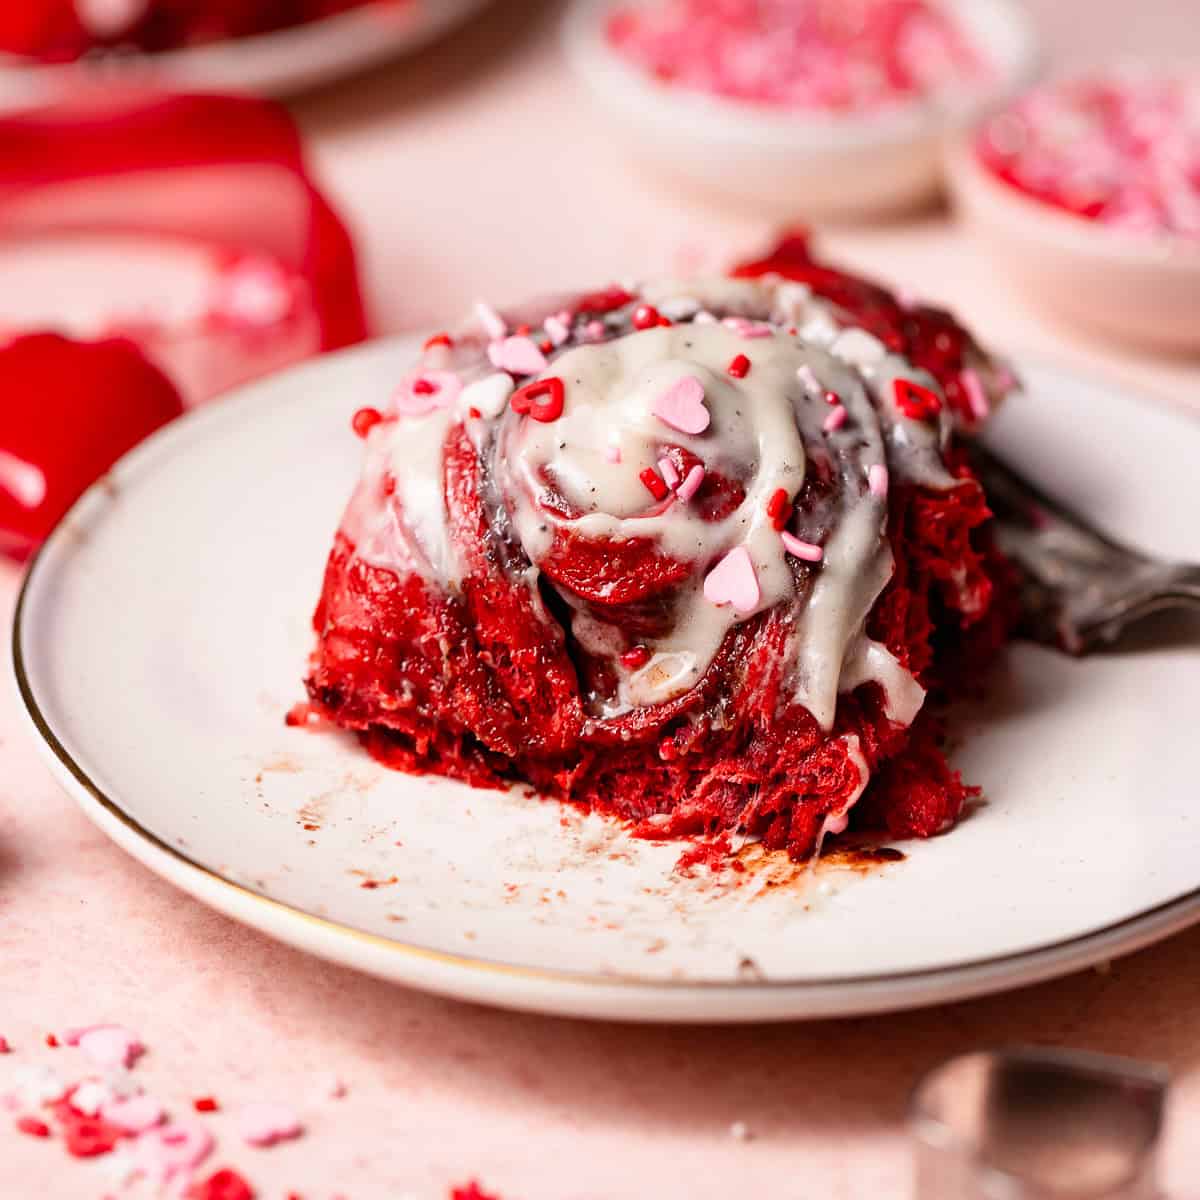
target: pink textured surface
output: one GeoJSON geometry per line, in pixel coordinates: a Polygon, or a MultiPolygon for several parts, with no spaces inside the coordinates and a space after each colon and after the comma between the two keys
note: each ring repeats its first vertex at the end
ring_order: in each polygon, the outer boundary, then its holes
{"type": "MultiPolygon", "coordinates": [[[[907,1090],[918,1071],[959,1050],[1015,1039],[1079,1045],[1162,1060],[1175,1068],[1177,1085],[1168,1149],[1168,1181],[1178,1194],[1200,1176],[1200,1022],[1195,1005],[1200,929],[1097,972],[991,1000],[888,1018],[739,1030],[649,1029],[580,1024],[492,1012],[409,993],[309,959],[208,912],[127,859],[86,822],[40,766],[6,686],[0,699],[0,1027],[23,1060],[59,1061],[41,1042],[47,1030],[111,1019],[139,1031],[150,1048],[137,1069],[151,1091],[183,1115],[194,1096],[215,1095],[223,1111],[207,1118],[225,1150],[213,1162],[239,1166],[271,1200],[294,1188],[308,1200],[441,1199],[448,1185],[476,1176],[510,1200],[604,1200],[770,1194],[875,1199],[908,1194],[908,1161],[901,1122],[907,1090]],[[245,1147],[236,1135],[236,1109],[258,1100],[291,1104],[309,1129],[305,1137],[263,1152],[245,1147]],[[727,1133],[731,1122],[743,1121],[755,1137],[743,1144],[727,1133]],[[344,1100],[326,1099],[333,1074],[348,1084],[344,1100]]],[[[376,314],[385,329],[436,323],[458,314],[478,295],[505,301],[530,291],[655,270],[718,264],[767,240],[755,223],[691,209],[640,181],[589,111],[575,113],[550,26],[556,5],[507,2],[457,42],[298,105],[330,189],[358,229],[376,314]]],[[[830,234],[826,243],[846,260],[956,305],[998,345],[1039,350],[1195,405],[1200,368],[1125,355],[1046,325],[1000,284],[942,214],[899,225],[830,234]]],[[[1144,2],[1132,31],[1119,18],[1126,5],[1039,0],[1050,34],[1077,60],[1110,48],[1196,53],[1198,33],[1185,4],[1144,2]]],[[[0,1122],[0,1196],[94,1199],[104,1191],[96,1166],[67,1160],[57,1148],[12,1132],[0,1122]]],[[[0,566],[0,620],[11,612],[18,572],[0,566]]]]}

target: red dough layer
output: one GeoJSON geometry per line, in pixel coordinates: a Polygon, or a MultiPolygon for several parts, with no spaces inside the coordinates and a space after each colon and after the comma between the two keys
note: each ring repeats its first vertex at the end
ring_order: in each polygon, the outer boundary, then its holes
{"type": "MultiPolygon", "coordinates": [[[[315,709],[336,724],[356,731],[376,758],[409,773],[435,773],[489,788],[525,781],[543,794],[632,821],[639,836],[664,838],[722,834],[740,828],[798,859],[815,852],[826,817],[840,812],[857,792],[861,774],[842,737],[855,734],[873,780],[851,817],[860,826],[868,821],[894,837],[934,835],[954,822],[971,791],[947,765],[939,746],[939,723],[926,706],[911,729],[887,720],[881,688],[871,683],[840,699],[833,732],[824,732],[806,708],[788,700],[783,665],[789,618],[785,605],[734,626],[700,683],[680,697],[614,718],[589,717],[585,698],[601,664],[584,656],[555,617],[562,604],[544,580],[539,603],[503,570],[480,502],[478,455],[460,426],[452,426],[445,449],[444,489],[452,534],[466,567],[461,596],[440,593],[415,574],[403,578],[363,563],[342,534],[330,557],[315,622],[318,641],[307,686],[315,709]]],[[[1009,624],[1004,565],[989,546],[986,499],[965,465],[951,464],[962,483],[946,493],[893,487],[889,522],[896,572],[871,612],[867,630],[932,690],[954,690],[965,672],[977,674],[1004,641],[1009,624]]],[[[638,595],[610,597],[633,647],[655,599],[677,582],[662,564],[637,565],[638,595]]],[[[872,288],[879,330],[902,340],[919,363],[905,319],[883,310],[882,293],[872,288]]],[[[574,571],[572,589],[583,594],[599,568],[567,547],[555,571],[574,571]]],[[[944,319],[925,310],[913,332],[933,344],[944,319]]],[[[786,255],[758,268],[786,272],[800,261],[795,244],[786,255]]],[[[949,362],[955,350],[941,338],[935,352],[949,362]]]]}

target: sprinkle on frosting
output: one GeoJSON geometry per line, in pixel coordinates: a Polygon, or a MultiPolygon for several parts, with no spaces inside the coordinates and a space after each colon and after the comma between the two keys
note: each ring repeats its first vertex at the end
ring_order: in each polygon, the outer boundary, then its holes
{"type": "Polygon", "coordinates": [[[534,375],[545,369],[548,364],[545,354],[528,336],[511,336],[493,342],[489,345],[488,352],[489,359],[495,367],[519,375],[534,375]]]}
{"type": "Polygon", "coordinates": [[[942,407],[941,399],[930,389],[910,379],[899,377],[894,382],[893,389],[896,408],[907,418],[920,421],[930,420],[938,415],[942,407]]]}
{"type": "Polygon", "coordinates": [[[562,380],[554,375],[526,385],[514,392],[510,402],[512,410],[520,415],[529,415],[532,419],[545,423],[553,422],[561,416],[564,410],[565,387],[562,380]]]}
{"type": "Polygon", "coordinates": [[[546,318],[543,326],[554,348],[562,345],[570,338],[569,317],[564,317],[561,313],[546,318]]]}
{"type": "Polygon", "coordinates": [[[786,489],[778,488],[771,495],[766,505],[765,511],[773,526],[777,530],[783,529],[790,518],[791,512],[791,507],[786,489]]]}
{"type": "Polygon", "coordinates": [[[732,359],[727,368],[728,374],[735,378],[744,378],[749,372],[751,365],[750,361],[746,355],[740,353],[732,359]]]}
{"type": "Polygon", "coordinates": [[[972,418],[977,422],[984,422],[990,414],[990,407],[984,387],[976,370],[972,368],[966,368],[960,372],[959,378],[972,418]]]}
{"type": "Polygon", "coordinates": [[[772,336],[774,331],[770,325],[764,322],[751,320],[743,317],[734,316],[725,318],[722,323],[742,337],[748,339],[758,339],[772,336]]]}
{"type": "Polygon", "coordinates": [[[682,501],[687,502],[696,494],[705,477],[705,468],[701,465],[695,465],[688,472],[683,481],[679,486],[676,493],[678,498],[682,501]]]}
{"type": "Polygon", "coordinates": [[[704,403],[705,391],[702,382],[694,376],[688,375],[682,377],[656,398],[652,410],[655,416],[676,430],[693,435],[702,433],[709,427],[711,416],[704,403]]]}
{"type": "Polygon", "coordinates": [[[643,645],[638,645],[620,655],[620,663],[629,670],[638,670],[648,662],[651,656],[649,649],[643,645]]]}
{"type": "Polygon", "coordinates": [[[840,403],[831,409],[823,424],[823,431],[828,434],[837,431],[845,424],[848,416],[847,409],[840,403]]]}
{"type": "Polygon", "coordinates": [[[455,372],[446,370],[424,370],[403,380],[393,396],[392,403],[397,414],[404,416],[422,416],[430,412],[453,405],[462,391],[462,381],[455,372]]]}
{"type": "Polygon", "coordinates": [[[749,551],[743,546],[738,546],[729,552],[705,577],[703,588],[705,598],[718,607],[727,604],[740,614],[752,613],[759,603],[761,596],[760,586],[749,551]]]}
{"type": "Polygon", "coordinates": [[[880,464],[873,464],[868,470],[868,484],[870,493],[876,497],[885,498],[889,491],[889,472],[887,466],[880,464]]]}
{"type": "Polygon", "coordinates": [[[651,305],[639,305],[633,313],[632,322],[634,329],[642,331],[658,326],[662,318],[657,308],[651,305]]]}
{"type": "Polygon", "coordinates": [[[653,468],[646,468],[639,473],[639,478],[656,501],[661,501],[667,498],[669,490],[666,484],[653,468]]]}
{"type": "Polygon", "coordinates": [[[475,307],[476,315],[480,325],[489,339],[493,341],[503,339],[508,332],[508,327],[505,321],[494,308],[483,302],[478,302],[475,307]]]}
{"type": "Polygon", "coordinates": [[[808,562],[818,562],[822,560],[824,552],[820,546],[802,540],[785,530],[780,533],[780,538],[788,552],[796,557],[808,562]]]}

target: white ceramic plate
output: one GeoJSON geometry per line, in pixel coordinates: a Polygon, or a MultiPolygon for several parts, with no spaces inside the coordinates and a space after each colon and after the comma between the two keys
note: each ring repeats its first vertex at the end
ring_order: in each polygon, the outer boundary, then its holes
{"type": "MultiPolygon", "coordinates": [[[[635,842],[611,822],[572,814],[552,803],[387,772],[343,735],[285,728],[284,713],[299,698],[324,558],[358,467],[360,449],[348,426],[354,409],[387,392],[414,349],[411,342],[386,342],[322,360],[260,383],[170,426],[124,460],[63,522],[31,569],[14,628],[17,674],[30,719],[52,769],[95,822],[147,866],[221,911],[302,948],[390,979],[474,1000],[556,1013],[651,1020],[757,1020],[862,1013],[958,998],[1047,978],[1135,948],[1200,918],[1200,833],[1194,727],[1200,704],[1200,641],[1077,662],[1029,645],[1016,648],[988,712],[973,715],[958,765],[986,789],[988,804],[945,838],[903,846],[907,859],[866,873],[829,864],[812,874],[777,860],[754,865],[737,888],[725,877],[674,875],[679,846],[635,842]]],[[[1056,370],[1030,365],[1030,395],[1002,415],[994,439],[1115,532],[1162,552],[1198,556],[1200,424],[1056,370]]]]}
{"type": "Polygon", "coordinates": [[[56,101],[82,85],[100,82],[159,86],[175,90],[231,91],[265,95],[287,95],[360,71],[427,44],[484,6],[485,0],[415,0],[410,10],[365,8],[276,32],[150,55],[110,55],[76,64],[43,65],[0,54],[0,111],[56,101]]]}

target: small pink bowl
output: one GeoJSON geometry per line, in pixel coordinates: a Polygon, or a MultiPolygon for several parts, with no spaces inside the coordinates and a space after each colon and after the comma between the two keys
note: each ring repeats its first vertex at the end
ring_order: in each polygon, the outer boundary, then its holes
{"type": "Polygon", "coordinates": [[[957,139],[946,152],[947,175],[955,202],[998,266],[1045,309],[1082,328],[1138,346],[1175,353],[1200,353],[1200,243],[1178,236],[1131,233],[1069,214],[1023,193],[992,173],[979,159],[971,138],[957,139]]]}

